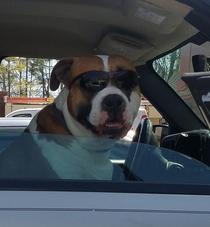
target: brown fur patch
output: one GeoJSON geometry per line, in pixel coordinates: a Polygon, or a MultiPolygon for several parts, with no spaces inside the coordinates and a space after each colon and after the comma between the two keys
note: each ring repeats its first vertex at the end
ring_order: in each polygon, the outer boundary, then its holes
{"type": "Polygon", "coordinates": [[[91,101],[87,99],[89,98],[87,97],[82,93],[81,89],[78,88],[79,85],[75,83],[75,84],[70,91],[69,94],[67,101],[68,105],[68,110],[75,119],[76,119],[77,114],[78,112],[78,108],[81,103],[83,104],[87,103],[87,104],[91,101]]]}
{"type": "MultiPolygon", "coordinates": [[[[89,56],[87,57],[81,57],[75,58],[75,60],[71,68],[70,75],[67,83],[70,84],[73,79],[77,76],[85,72],[90,71],[96,70],[99,71],[103,71],[104,69],[104,67],[102,59],[96,56],[89,56]]],[[[75,81],[72,86],[69,94],[68,101],[68,109],[71,114],[75,119],[77,115],[78,107],[81,103],[87,103],[90,101],[81,90],[79,87],[79,81],[75,81]]]]}
{"type": "Polygon", "coordinates": [[[63,127],[57,120],[54,115],[52,109],[52,105],[49,105],[41,110],[38,115],[37,120],[37,131],[40,133],[52,134],[69,135],[70,133],[64,128],[63,127]]]}
{"type": "Polygon", "coordinates": [[[117,68],[123,68],[125,70],[131,70],[136,72],[136,70],[134,66],[127,58],[120,56],[115,55],[111,55],[108,60],[109,68],[110,72],[115,72],[119,69],[117,68]]]}
{"type": "Polygon", "coordinates": [[[68,84],[70,84],[70,83],[74,78],[75,77],[85,72],[90,71],[96,70],[101,71],[105,70],[104,69],[104,67],[102,59],[96,56],[89,56],[87,57],[81,57],[75,58],[75,60],[71,68],[70,75],[68,79],[68,84]]]}

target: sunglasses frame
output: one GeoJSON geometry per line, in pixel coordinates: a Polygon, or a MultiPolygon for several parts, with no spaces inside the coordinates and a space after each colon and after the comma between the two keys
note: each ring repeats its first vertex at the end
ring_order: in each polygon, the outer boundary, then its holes
{"type": "MultiPolygon", "coordinates": [[[[80,74],[74,78],[71,82],[69,86],[69,89],[71,89],[72,84],[77,80],[81,79],[83,78],[85,74],[93,72],[95,73],[99,72],[97,73],[103,73],[109,76],[108,79],[109,81],[112,77],[118,85],[119,85],[116,79],[115,78],[116,75],[121,73],[122,72],[127,73],[125,72],[135,74],[137,78],[137,85],[134,86],[138,86],[139,84],[140,75],[136,72],[131,70],[124,70],[117,72],[109,72],[94,70],[92,71],[88,71],[80,74]]],[[[107,86],[107,85],[101,89],[100,88],[97,90],[101,90],[107,86]]],[[[99,78],[98,82],[100,80],[99,78]]],[[[97,79],[96,80],[97,82],[97,79]]]]}

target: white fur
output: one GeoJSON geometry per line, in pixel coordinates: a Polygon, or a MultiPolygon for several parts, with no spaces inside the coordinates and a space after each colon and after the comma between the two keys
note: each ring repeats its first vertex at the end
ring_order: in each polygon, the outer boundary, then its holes
{"type": "MultiPolygon", "coordinates": [[[[128,99],[121,90],[113,86],[108,85],[108,86],[97,94],[92,101],[92,108],[88,119],[91,124],[95,126],[103,125],[105,123],[106,119],[107,118],[102,118],[100,114],[98,113],[101,113],[101,103],[104,98],[109,94],[117,94],[121,96],[124,100],[126,104],[126,108],[124,113],[125,119],[124,119],[128,124],[132,125],[133,121],[135,118],[137,114],[141,99],[140,99],[139,95],[135,92],[131,92],[130,103],[128,99]]],[[[109,56],[105,55],[96,55],[102,59],[104,66],[104,71],[109,72],[109,67],[108,62],[109,56]]]]}
{"type": "Polygon", "coordinates": [[[102,59],[104,66],[104,71],[109,72],[109,68],[108,61],[109,56],[105,55],[96,55],[102,59]]]}
{"type": "MultiPolygon", "coordinates": [[[[42,151],[43,155],[50,164],[54,170],[61,179],[83,179],[106,180],[111,180],[112,176],[113,169],[113,165],[109,159],[110,151],[100,151],[99,146],[97,150],[89,150],[85,147],[85,144],[93,144],[94,141],[87,141],[87,138],[75,138],[71,137],[71,140],[73,140],[67,148],[61,144],[60,145],[51,140],[52,141],[42,140],[38,139],[38,134],[33,134],[32,136],[42,151]],[[82,143],[84,146],[81,146],[82,143]]],[[[62,139],[66,137],[66,140],[68,140],[70,136],[62,136],[62,139]]],[[[90,140],[93,138],[89,138],[90,140]]],[[[113,142],[110,140],[112,144],[113,142]]]]}
{"type": "MultiPolygon", "coordinates": [[[[67,98],[69,93],[68,89],[64,87],[61,92],[55,100],[56,107],[63,112],[63,113],[67,126],[73,135],[78,136],[78,137],[69,136],[61,135],[62,139],[59,140],[59,134],[57,139],[62,142],[63,138],[71,140],[69,147],[66,147],[61,144],[58,144],[52,140],[38,139],[37,129],[36,131],[37,123],[36,125],[37,114],[33,119],[29,126],[30,133],[36,133],[32,135],[34,139],[40,148],[45,159],[49,162],[53,169],[61,179],[84,179],[107,180],[111,180],[113,170],[113,166],[109,159],[110,152],[110,148],[114,145],[115,141],[114,140],[98,139],[100,138],[91,137],[92,133],[83,126],[72,117],[68,110],[67,103],[67,98]],[[92,138],[84,138],[86,137],[90,137],[92,138]]],[[[49,135],[46,135],[46,139],[49,135]]]]}
{"type": "Polygon", "coordinates": [[[126,106],[124,114],[125,119],[124,119],[128,124],[132,125],[134,119],[137,113],[138,109],[140,105],[140,100],[141,100],[139,96],[136,92],[133,92],[131,93],[130,102],[129,101],[125,94],[119,89],[111,85],[108,85],[107,87],[102,90],[96,95],[92,101],[92,108],[88,119],[91,124],[95,126],[103,125],[105,123],[106,119],[107,118],[102,118],[100,114],[102,110],[101,109],[101,104],[104,98],[108,95],[113,94],[117,94],[121,96],[125,102],[126,104],[126,106]]]}
{"type": "Polygon", "coordinates": [[[65,121],[69,130],[72,134],[72,135],[76,136],[80,136],[89,137],[93,136],[93,134],[77,121],[72,117],[68,110],[67,98],[69,93],[69,90],[65,87],[64,87],[60,94],[57,97],[54,101],[54,104],[55,102],[57,108],[61,111],[62,111],[65,121]]]}

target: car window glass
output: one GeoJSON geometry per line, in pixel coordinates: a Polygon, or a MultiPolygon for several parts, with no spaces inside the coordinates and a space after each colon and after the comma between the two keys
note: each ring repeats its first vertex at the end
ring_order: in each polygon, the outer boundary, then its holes
{"type": "Polygon", "coordinates": [[[190,157],[171,150],[143,144],[107,139],[91,138],[67,136],[55,135],[33,134],[24,133],[20,135],[12,133],[0,133],[0,140],[5,142],[1,144],[0,165],[0,178],[9,179],[13,178],[36,179],[90,180],[132,181],[150,183],[155,183],[210,184],[210,168],[206,165],[190,157]]]}
{"type": "Polygon", "coordinates": [[[0,126],[0,132],[7,132],[16,133],[20,133],[24,131],[26,127],[27,126],[0,126]]]}
{"type": "Polygon", "coordinates": [[[19,114],[12,116],[13,117],[32,117],[32,115],[30,114],[19,114]]]}
{"type": "Polygon", "coordinates": [[[187,104],[202,121],[204,121],[199,109],[194,100],[193,96],[192,96],[190,91],[186,84],[182,81],[181,76],[185,73],[190,72],[194,72],[194,69],[192,59],[193,56],[201,54],[205,55],[206,57],[210,56],[210,48],[209,41],[201,46],[196,45],[192,43],[190,43],[183,47],[174,51],[173,52],[158,59],[153,62],[153,67],[157,74],[165,80],[173,89],[187,104]]]}
{"type": "MultiPolygon", "coordinates": [[[[2,130],[2,128],[0,128],[0,152],[1,152],[5,149],[11,144],[21,135],[21,131],[15,130],[17,129],[11,130],[9,132],[9,128],[8,130],[2,130]]],[[[7,128],[6,126],[5,128],[7,128]]]]}

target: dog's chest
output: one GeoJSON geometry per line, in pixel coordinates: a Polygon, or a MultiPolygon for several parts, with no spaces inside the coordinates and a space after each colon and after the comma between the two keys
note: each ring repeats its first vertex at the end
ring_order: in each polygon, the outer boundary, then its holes
{"type": "Polygon", "coordinates": [[[106,180],[110,180],[112,177],[113,168],[112,164],[109,159],[109,151],[103,152],[105,151],[87,151],[79,145],[75,139],[67,148],[53,141],[40,140],[36,137],[35,139],[41,149],[43,155],[47,161],[48,161],[52,168],[61,179],[89,179],[106,180]]]}

